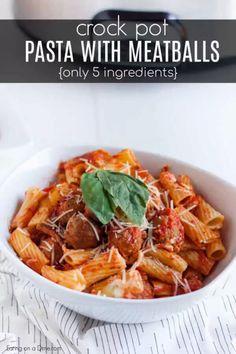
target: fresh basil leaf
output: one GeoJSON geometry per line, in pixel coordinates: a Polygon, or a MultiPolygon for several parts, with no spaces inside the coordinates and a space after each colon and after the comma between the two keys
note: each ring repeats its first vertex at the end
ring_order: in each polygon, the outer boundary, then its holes
{"type": "Polygon", "coordinates": [[[104,170],[99,170],[95,172],[83,174],[81,181],[81,188],[86,206],[92,210],[97,217],[103,224],[107,224],[113,217],[118,207],[121,209],[129,221],[139,226],[142,224],[144,217],[149,194],[147,186],[141,181],[132,177],[122,173],[104,170]]]}
{"type": "Polygon", "coordinates": [[[103,185],[104,189],[109,193],[117,207],[119,206],[120,208],[132,223],[140,226],[143,222],[144,217],[146,209],[147,202],[149,197],[149,193],[147,187],[144,183],[139,180],[125,174],[117,172],[99,170],[101,171],[97,171],[97,176],[103,185]]]}
{"type": "Polygon", "coordinates": [[[111,204],[110,198],[107,193],[98,177],[96,172],[94,173],[86,173],[82,175],[81,182],[81,189],[83,194],[83,198],[86,205],[96,216],[102,224],[106,224],[113,218],[114,214],[115,207],[113,206],[113,200],[111,204]]]}

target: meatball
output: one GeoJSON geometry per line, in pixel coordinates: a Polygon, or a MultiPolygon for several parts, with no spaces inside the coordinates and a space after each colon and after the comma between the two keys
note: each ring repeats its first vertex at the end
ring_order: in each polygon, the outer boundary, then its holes
{"type": "Polygon", "coordinates": [[[58,264],[59,261],[63,255],[63,253],[61,245],[52,238],[50,237],[45,237],[41,239],[39,246],[40,249],[44,254],[50,261],[50,264],[53,265],[58,264]]]}
{"type": "Polygon", "coordinates": [[[128,228],[123,230],[111,229],[108,231],[108,239],[109,247],[115,246],[119,251],[121,255],[125,258],[127,264],[132,264],[137,260],[139,251],[141,249],[144,238],[146,237],[146,233],[138,228],[139,227],[130,227],[128,228]]]}
{"type": "Polygon", "coordinates": [[[83,212],[85,206],[81,199],[81,195],[77,194],[79,195],[75,195],[68,197],[67,196],[61,199],[58,204],[54,213],[54,216],[59,218],[58,221],[61,225],[66,225],[70,218],[73,214],[79,212],[83,212]]]}
{"type": "Polygon", "coordinates": [[[55,226],[51,226],[45,223],[41,223],[37,225],[37,231],[50,237],[55,241],[59,243],[60,244],[62,244],[62,236],[64,235],[60,235],[60,231],[61,231],[59,227],[55,226]]]}
{"type": "Polygon", "coordinates": [[[68,246],[77,249],[83,249],[92,248],[96,247],[99,243],[102,234],[101,229],[95,222],[88,219],[82,214],[75,214],[69,219],[64,235],[65,241],[68,246]]]}
{"type": "Polygon", "coordinates": [[[161,211],[160,215],[155,217],[153,221],[153,225],[157,228],[153,231],[153,235],[159,247],[164,248],[169,251],[179,252],[182,245],[184,241],[184,228],[181,222],[179,217],[173,209],[167,208],[161,211]]]}

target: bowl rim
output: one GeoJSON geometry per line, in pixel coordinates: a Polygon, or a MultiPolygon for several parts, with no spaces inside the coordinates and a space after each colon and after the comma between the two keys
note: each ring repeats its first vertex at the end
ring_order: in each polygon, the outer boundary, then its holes
{"type": "MultiPolygon", "coordinates": [[[[195,291],[184,294],[159,298],[149,299],[133,299],[115,298],[98,295],[95,295],[68,288],[53,282],[42,276],[24,264],[16,254],[13,249],[9,249],[7,248],[0,237],[0,249],[6,257],[7,259],[11,259],[13,263],[13,268],[21,270],[20,275],[22,274],[36,286],[41,288],[47,295],[47,290],[49,287],[52,291],[57,290],[66,295],[71,295],[71,296],[87,300],[92,300],[96,301],[134,305],[141,304],[146,304],[166,303],[176,301],[184,298],[187,301],[196,298],[196,295],[200,295],[204,296],[204,290],[211,288],[225,275],[229,272],[236,260],[236,254],[219,274],[207,284],[195,291]]],[[[5,184],[7,184],[9,179],[13,178],[15,173],[25,165],[36,158],[45,153],[51,153],[54,151],[60,150],[87,149],[88,151],[96,149],[116,150],[123,149],[125,147],[101,145],[90,144],[81,145],[59,145],[43,148],[37,151],[22,161],[9,173],[0,186],[0,196],[3,191],[5,184]]],[[[236,190],[236,186],[211,172],[187,162],[170,156],[144,150],[134,149],[131,148],[135,154],[146,154],[150,156],[157,157],[164,159],[172,160],[174,164],[183,164],[190,168],[194,168],[196,171],[204,173],[222,183],[226,184],[227,186],[236,190]]]]}

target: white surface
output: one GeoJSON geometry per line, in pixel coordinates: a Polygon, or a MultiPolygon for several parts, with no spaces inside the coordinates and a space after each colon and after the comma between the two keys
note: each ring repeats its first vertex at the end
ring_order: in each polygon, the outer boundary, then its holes
{"type": "MultiPolygon", "coordinates": [[[[235,113],[236,109],[236,84],[111,84],[35,84],[31,85],[23,84],[0,84],[0,108],[1,112],[0,129],[0,146],[7,143],[13,134],[5,132],[3,120],[11,120],[12,129],[16,128],[13,121],[19,118],[26,124],[22,131],[30,130],[29,138],[42,147],[62,143],[81,144],[85,143],[127,146],[146,149],[179,158],[209,170],[236,184],[236,166],[233,153],[236,149],[235,131],[236,127],[235,113]]],[[[17,149],[17,159],[15,152],[0,152],[0,158],[7,163],[8,169],[14,166],[24,156],[37,148],[32,147],[28,148],[17,149]]],[[[230,16],[236,12],[236,2],[232,0],[220,0],[211,7],[213,12],[217,10],[219,4],[224,18],[224,10],[230,16]]],[[[8,18],[12,16],[12,1],[6,0],[0,0],[0,18],[8,18]]],[[[206,13],[204,9],[210,2],[203,6],[202,2],[188,1],[189,7],[195,14],[197,5],[203,17],[206,13]]],[[[12,145],[26,141],[17,129],[18,139],[11,139],[12,145]]],[[[169,6],[176,6],[181,2],[173,0],[169,6]]],[[[3,169],[0,175],[5,176],[8,171],[3,169]]]]}
{"type": "MultiPolygon", "coordinates": [[[[50,84],[46,85],[38,84],[29,85],[25,84],[1,85],[0,86],[0,106],[2,119],[10,117],[19,118],[27,125],[31,139],[35,141],[37,145],[44,147],[57,144],[92,144],[117,145],[127,147],[134,147],[164,154],[178,158],[209,170],[235,184],[236,178],[236,167],[234,155],[236,148],[235,130],[236,126],[235,114],[236,108],[236,84],[146,84],[141,85],[105,84],[50,84]]],[[[8,159],[8,167],[14,166],[17,161],[15,152],[0,154],[3,159],[8,159]]],[[[18,149],[19,159],[25,151],[18,149]]],[[[28,153],[32,151],[31,146],[28,153]]]]}

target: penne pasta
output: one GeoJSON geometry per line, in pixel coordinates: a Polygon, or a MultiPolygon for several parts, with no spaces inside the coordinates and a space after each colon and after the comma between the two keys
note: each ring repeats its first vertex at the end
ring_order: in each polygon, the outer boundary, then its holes
{"type": "Polygon", "coordinates": [[[81,163],[75,166],[71,167],[65,167],[65,175],[67,183],[79,183],[80,179],[82,175],[86,170],[86,166],[84,162],[81,162],[81,163]]]}
{"type": "Polygon", "coordinates": [[[10,226],[10,229],[13,230],[18,227],[23,228],[25,228],[35,213],[41,200],[45,195],[45,193],[39,189],[34,187],[28,189],[26,193],[25,198],[18,212],[14,218],[10,226]]]}
{"type": "Polygon", "coordinates": [[[209,274],[216,261],[222,259],[227,253],[218,230],[223,226],[224,216],[202,198],[196,194],[190,177],[183,174],[176,177],[165,164],[159,174],[155,175],[139,162],[131,149],[124,149],[113,155],[101,148],[70,159],[59,164],[54,181],[43,189],[31,188],[27,190],[24,201],[10,224],[10,232],[9,243],[24,263],[40,274],[52,281],[68,288],[92,294],[117,298],[140,299],[151,299],[155,297],[174,296],[196,290],[202,287],[205,276],[209,274]]]}
{"type": "Polygon", "coordinates": [[[103,169],[107,170],[111,170],[111,171],[124,173],[130,175],[132,174],[132,171],[133,169],[129,163],[125,163],[114,160],[111,160],[111,162],[107,163],[103,169]]]}
{"type": "Polygon", "coordinates": [[[121,277],[120,275],[116,275],[96,283],[91,287],[90,293],[92,294],[117,298],[121,298],[124,297],[124,286],[125,286],[122,282],[121,277]]]}
{"type": "Polygon", "coordinates": [[[10,235],[9,242],[15,251],[23,261],[24,262],[29,266],[39,273],[41,272],[41,268],[45,265],[49,263],[49,261],[44,254],[35,243],[31,240],[30,235],[26,230],[23,230],[19,228],[18,228],[10,235]]]}
{"type": "Polygon", "coordinates": [[[206,249],[206,245],[205,244],[201,244],[197,245],[193,242],[192,243],[191,239],[186,236],[185,237],[185,238],[180,250],[182,251],[195,250],[200,250],[198,249],[204,250],[206,249]]]}
{"type": "Polygon", "coordinates": [[[132,150],[128,149],[123,149],[125,150],[122,150],[112,157],[112,161],[114,160],[118,162],[124,163],[128,163],[131,167],[140,167],[140,165],[137,160],[132,150]]]}
{"type": "Polygon", "coordinates": [[[151,281],[153,288],[155,298],[156,297],[170,296],[174,295],[174,286],[157,280],[153,280],[151,281]]]}
{"type": "Polygon", "coordinates": [[[158,249],[154,251],[152,250],[146,253],[147,256],[151,256],[156,259],[157,259],[162,263],[172,268],[181,273],[185,271],[188,265],[186,261],[180,256],[176,253],[167,251],[167,250],[162,249],[158,249]]]}
{"type": "Polygon", "coordinates": [[[65,174],[67,182],[70,183],[74,183],[79,184],[82,174],[89,171],[90,172],[96,170],[96,168],[101,168],[105,167],[105,165],[111,161],[112,155],[111,155],[106,151],[102,149],[100,149],[85,154],[81,156],[71,159],[64,163],[65,174]]]}
{"type": "Polygon", "coordinates": [[[175,177],[171,172],[167,171],[163,171],[160,175],[160,181],[164,188],[168,190],[170,197],[173,201],[175,206],[185,203],[188,199],[192,198],[195,194],[192,188],[192,187],[178,183],[175,177]]]}
{"type": "Polygon", "coordinates": [[[109,169],[122,172],[132,176],[135,176],[136,172],[140,167],[140,165],[135,156],[132,150],[128,149],[123,149],[125,150],[121,150],[118,154],[112,156],[111,162],[107,164],[106,163],[105,169],[109,169]],[[110,167],[112,167],[112,165],[114,165],[114,169],[110,167]]]}
{"type": "Polygon", "coordinates": [[[179,215],[181,221],[184,226],[184,229],[186,234],[192,241],[198,245],[202,244],[206,244],[220,237],[219,236],[219,235],[204,224],[194,215],[189,211],[180,205],[179,207],[175,208],[176,213],[179,215]]]}
{"type": "Polygon", "coordinates": [[[223,226],[224,221],[224,217],[221,213],[217,211],[200,196],[198,196],[198,200],[199,202],[197,207],[195,210],[195,214],[199,219],[211,229],[221,229],[223,226]]]}
{"type": "Polygon", "coordinates": [[[160,280],[169,284],[175,284],[177,278],[181,278],[181,273],[178,272],[174,270],[169,267],[164,265],[157,259],[155,259],[151,257],[146,257],[144,256],[141,261],[137,268],[142,271],[148,274],[150,277],[159,279],[160,280]]]}
{"type": "Polygon", "coordinates": [[[160,193],[158,189],[158,183],[157,181],[151,173],[147,170],[141,168],[135,171],[135,176],[133,177],[140,179],[145,183],[147,184],[150,191],[152,192],[150,186],[154,186],[154,192],[155,194],[157,188],[157,195],[158,193],[160,198],[160,193]]]}
{"type": "Polygon", "coordinates": [[[198,197],[195,195],[194,195],[190,198],[184,203],[181,205],[183,206],[192,213],[194,214],[194,212],[196,208],[198,205],[198,197]]]}
{"type": "Polygon", "coordinates": [[[173,186],[176,182],[176,178],[174,174],[167,169],[168,170],[165,170],[160,173],[159,180],[161,184],[164,188],[164,189],[168,190],[173,187],[173,186]]]}
{"type": "Polygon", "coordinates": [[[30,230],[34,229],[37,225],[42,223],[48,219],[51,214],[53,210],[53,208],[55,208],[62,197],[66,197],[72,190],[68,184],[67,183],[64,183],[51,187],[46,196],[40,201],[38,209],[30,221],[28,225],[29,226],[30,230]]]}
{"type": "Polygon", "coordinates": [[[37,225],[45,221],[49,216],[51,211],[51,207],[50,202],[48,196],[46,196],[46,197],[42,199],[39,205],[38,209],[31,219],[28,225],[28,226],[30,230],[34,229],[37,225]]]}
{"type": "Polygon", "coordinates": [[[177,206],[184,203],[192,197],[194,196],[194,192],[191,190],[183,187],[177,184],[175,184],[170,188],[169,192],[170,196],[173,201],[175,206],[177,206]]]}
{"type": "Polygon", "coordinates": [[[94,284],[91,288],[91,294],[98,294],[102,296],[106,296],[118,298],[127,298],[134,297],[142,293],[144,289],[143,281],[140,273],[136,270],[132,270],[126,271],[124,270],[120,273],[116,275],[104,280],[94,284]]]}
{"type": "Polygon", "coordinates": [[[67,187],[68,185],[67,183],[63,183],[61,184],[55,185],[48,193],[48,197],[49,201],[52,206],[56,206],[60,199],[62,195],[61,192],[62,186],[66,185],[67,187]]]}
{"type": "Polygon", "coordinates": [[[80,269],[86,280],[87,285],[89,286],[103,279],[107,278],[112,275],[116,274],[126,268],[126,263],[123,257],[121,256],[116,248],[112,248],[109,252],[102,254],[82,265],[80,269]]]}
{"type": "Polygon", "coordinates": [[[144,285],[142,277],[138,271],[134,269],[131,269],[127,271],[123,270],[122,273],[122,281],[125,285],[124,293],[124,297],[127,298],[135,297],[140,294],[143,293],[144,289],[144,285]]]}
{"type": "Polygon", "coordinates": [[[208,275],[210,272],[212,268],[215,263],[213,260],[208,258],[204,252],[205,251],[201,251],[189,250],[191,251],[180,252],[180,255],[183,257],[190,267],[204,275],[208,275]]]}
{"type": "Polygon", "coordinates": [[[185,175],[179,175],[177,179],[177,182],[181,185],[187,189],[189,189],[193,191],[194,191],[193,185],[189,176],[185,175]]]}
{"type": "Polygon", "coordinates": [[[51,205],[56,206],[56,205],[61,198],[61,197],[65,197],[69,195],[70,194],[72,190],[70,185],[66,182],[62,182],[64,183],[57,184],[51,188],[48,194],[48,197],[51,205]]]}
{"type": "Polygon", "coordinates": [[[223,259],[226,254],[226,250],[222,242],[221,238],[217,238],[219,239],[215,240],[207,245],[206,251],[207,257],[215,261],[219,261],[219,260],[223,259]]]}
{"type": "Polygon", "coordinates": [[[72,266],[78,266],[84,263],[94,257],[96,253],[96,249],[85,249],[87,250],[82,249],[74,250],[68,249],[65,247],[63,247],[63,251],[64,253],[62,258],[61,261],[64,259],[66,263],[70,264],[72,266]]]}
{"type": "Polygon", "coordinates": [[[55,269],[54,267],[45,265],[42,269],[42,275],[48,279],[58,284],[66,287],[72,289],[79,291],[83,291],[86,287],[86,283],[84,277],[79,269],[65,270],[64,271],[55,269]]]}

